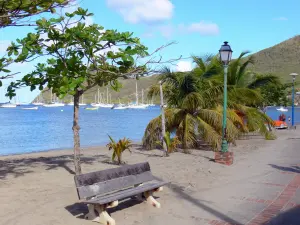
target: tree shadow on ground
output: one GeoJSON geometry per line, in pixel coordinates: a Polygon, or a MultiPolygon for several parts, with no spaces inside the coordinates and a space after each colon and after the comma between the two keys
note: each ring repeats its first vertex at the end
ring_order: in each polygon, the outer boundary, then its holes
{"type": "MultiPolygon", "coordinates": [[[[87,204],[80,203],[76,203],[65,207],[66,210],[70,213],[77,218],[82,219],[84,219],[84,216],[88,213],[88,209],[86,205],[87,204]]],[[[108,208],[107,211],[110,214],[114,213],[118,211],[125,210],[123,209],[129,208],[136,205],[143,203],[143,202],[136,199],[126,199],[128,200],[119,201],[119,205],[113,208],[108,208]]]]}
{"type": "Polygon", "coordinates": [[[300,173],[300,167],[298,166],[292,166],[288,167],[275,165],[273,164],[268,164],[273,168],[287,172],[289,172],[300,173]]]}
{"type": "Polygon", "coordinates": [[[133,147],[132,152],[136,153],[137,154],[144,155],[150,157],[163,157],[163,151],[161,150],[162,151],[161,155],[152,153],[152,151],[151,150],[147,150],[144,148],[143,147],[141,144],[133,144],[132,147],[133,147]]]}
{"type": "Polygon", "coordinates": [[[295,207],[279,214],[263,225],[299,225],[300,223],[300,206],[296,206],[298,207],[295,207]]]}
{"type": "MultiPolygon", "coordinates": [[[[181,198],[193,204],[199,208],[215,216],[221,220],[225,222],[229,223],[233,225],[241,225],[243,224],[239,222],[223,213],[216,210],[212,208],[206,204],[204,203],[209,203],[209,202],[197,199],[191,196],[185,192],[184,191],[181,187],[173,183],[169,183],[167,186],[175,193],[181,198]]],[[[155,177],[156,179],[161,180],[160,178],[155,177]]]]}
{"type": "MultiPolygon", "coordinates": [[[[59,168],[63,168],[69,173],[73,175],[75,174],[74,170],[70,168],[70,163],[72,166],[73,160],[73,156],[71,153],[70,155],[66,155],[46,157],[40,157],[36,158],[34,157],[30,158],[14,159],[0,160],[0,179],[5,179],[8,175],[12,175],[15,178],[22,176],[29,173],[33,173],[33,168],[40,166],[46,167],[45,170],[51,170],[59,168]]],[[[93,164],[93,162],[98,161],[100,157],[101,159],[106,158],[110,158],[105,155],[96,155],[94,156],[81,156],[81,160],[82,164],[93,164]]]]}

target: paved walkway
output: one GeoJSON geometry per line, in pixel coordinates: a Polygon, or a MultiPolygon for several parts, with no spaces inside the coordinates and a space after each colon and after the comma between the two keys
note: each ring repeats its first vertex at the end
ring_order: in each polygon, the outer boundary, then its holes
{"type": "Polygon", "coordinates": [[[291,135],[275,142],[271,142],[269,147],[261,150],[261,154],[257,154],[249,155],[250,159],[240,163],[237,161],[234,166],[224,169],[224,178],[220,181],[220,185],[213,189],[201,191],[194,195],[193,194],[185,196],[185,200],[192,202],[202,209],[198,211],[198,216],[194,216],[195,224],[227,225],[231,224],[258,225],[262,224],[279,225],[300,225],[300,137],[297,137],[297,133],[291,133],[291,135]],[[281,151],[274,151],[275,147],[281,151]]]}

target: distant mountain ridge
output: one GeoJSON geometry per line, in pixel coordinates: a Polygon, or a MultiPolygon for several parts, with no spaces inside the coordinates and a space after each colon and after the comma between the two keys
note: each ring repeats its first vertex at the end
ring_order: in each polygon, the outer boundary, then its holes
{"type": "Polygon", "coordinates": [[[252,67],[253,71],[263,73],[271,73],[278,76],[285,82],[291,82],[291,78],[288,74],[295,72],[300,74],[300,34],[294,37],[280,43],[272,47],[265,49],[253,54],[255,61],[254,65],[252,67]]]}

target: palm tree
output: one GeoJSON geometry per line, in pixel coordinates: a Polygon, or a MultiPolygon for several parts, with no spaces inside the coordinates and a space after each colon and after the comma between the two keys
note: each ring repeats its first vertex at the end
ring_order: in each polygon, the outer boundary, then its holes
{"type": "MultiPolygon", "coordinates": [[[[264,75],[251,72],[248,67],[254,63],[254,58],[251,56],[244,58],[249,52],[242,52],[239,57],[231,62],[228,71],[228,104],[230,108],[235,110],[240,116],[243,115],[243,120],[247,120],[247,131],[258,131],[268,139],[272,139],[273,137],[270,132],[266,129],[265,124],[273,125],[273,121],[263,113],[256,109],[256,108],[262,104],[263,98],[260,92],[260,88],[266,85],[272,84],[277,85],[281,83],[278,77],[271,74],[264,75]],[[251,123],[252,119],[258,122],[256,123],[251,123]]],[[[209,92],[210,96],[219,96],[219,104],[222,104],[223,86],[223,69],[217,55],[215,56],[202,59],[198,57],[194,57],[194,61],[198,66],[193,70],[197,74],[210,80],[210,82],[214,82],[214,92],[209,92]],[[218,71],[218,73],[214,73],[209,71],[218,71]],[[197,68],[202,68],[201,71],[197,68]],[[199,71],[203,72],[199,73],[199,71]]]]}
{"type": "MultiPolygon", "coordinates": [[[[185,152],[191,147],[195,147],[199,138],[210,144],[215,150],[220,148],[222,128],[222,109],[221,105],[223,102],[223,68],[217,56],[193,57],[197,67],[188,73],[174,72],[165,67],[161,74],[160,79],[163,83],[165,98],[169,108],[165,111],[166,123],[166,130],[169,132],[175,132],[185,152]]],[[[227,141],[233,143],[241,133],[257,131],[264,135],[266,139],[273,139],[274,137],[266,127],[265,124],[273,125],[273,121],[266,115],[257,109],[262,100],[259,88],[267,84],[278,82],[278,78],[272,75],[265,75],[255,74],[249,71],[247,67],[255,62],[253,57],[243,58],[249,52],[243,52],[237,59],[232,61],[229,66],[228,81],[228,95],[229,99],[228,103],[227,122],[227,141]]],[[[161,133],[161,119],[158,117],[149,122],[144,135],[143,142],[144,147],[151,149],[155,147],[158,140],[162,140],[161,133]]],[[[150,88],[149,97],[159,94],[159,88],[157,84],[150,88]]]]}
{"type": "MultiPolygon", "coordinates": [[[[193,73],[175,73],[170,71],[170,69],[165,68],[162,72],[160,79],[164,83],[165,97],[169,107],[165,112],[166,122],[166,130],[169,132],[175,132],[186,154],[188,148],[197,146],[197,140],[200,138],[212,145],[214,149],[220,149],[222,126],[222,113],[216,106],[214,101],[209,95],[210,82],[197,76],[193,73]]],[[[146,148],[150,149],[155,147],[157,140],[161,140],[161,121],[160,117],[158,117],[149,122],[144,135],[143,143],[146,148]]],[[[243,123],[240,117],[232,110],[229,110],[227,122],[228,141],[234,143],[239,134],[239,130],[235,125],[235,123],[242,127],[243,127],[243,123]]],[[[150,96],[158,94],[157,86],[153,86],[149,92],[150,96]]]]}

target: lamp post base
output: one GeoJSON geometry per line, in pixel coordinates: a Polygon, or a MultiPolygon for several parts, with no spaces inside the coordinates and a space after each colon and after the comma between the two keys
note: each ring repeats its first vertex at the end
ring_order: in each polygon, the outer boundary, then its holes
{"type": "Polygon", "coordinates": [[[223,153],[228,152],[228,144],[226,139],[224,139],[223,141],[222,139],[221,152],[225,152],[223,153]]]}
{"type": "Polygon", "coordinates": [[[233,152],[228,152],[229,151],[225,152],[215,152],[215,162],[218,163],[226,165],[228,165],[228,166],[233,164],[233,152]]]}

